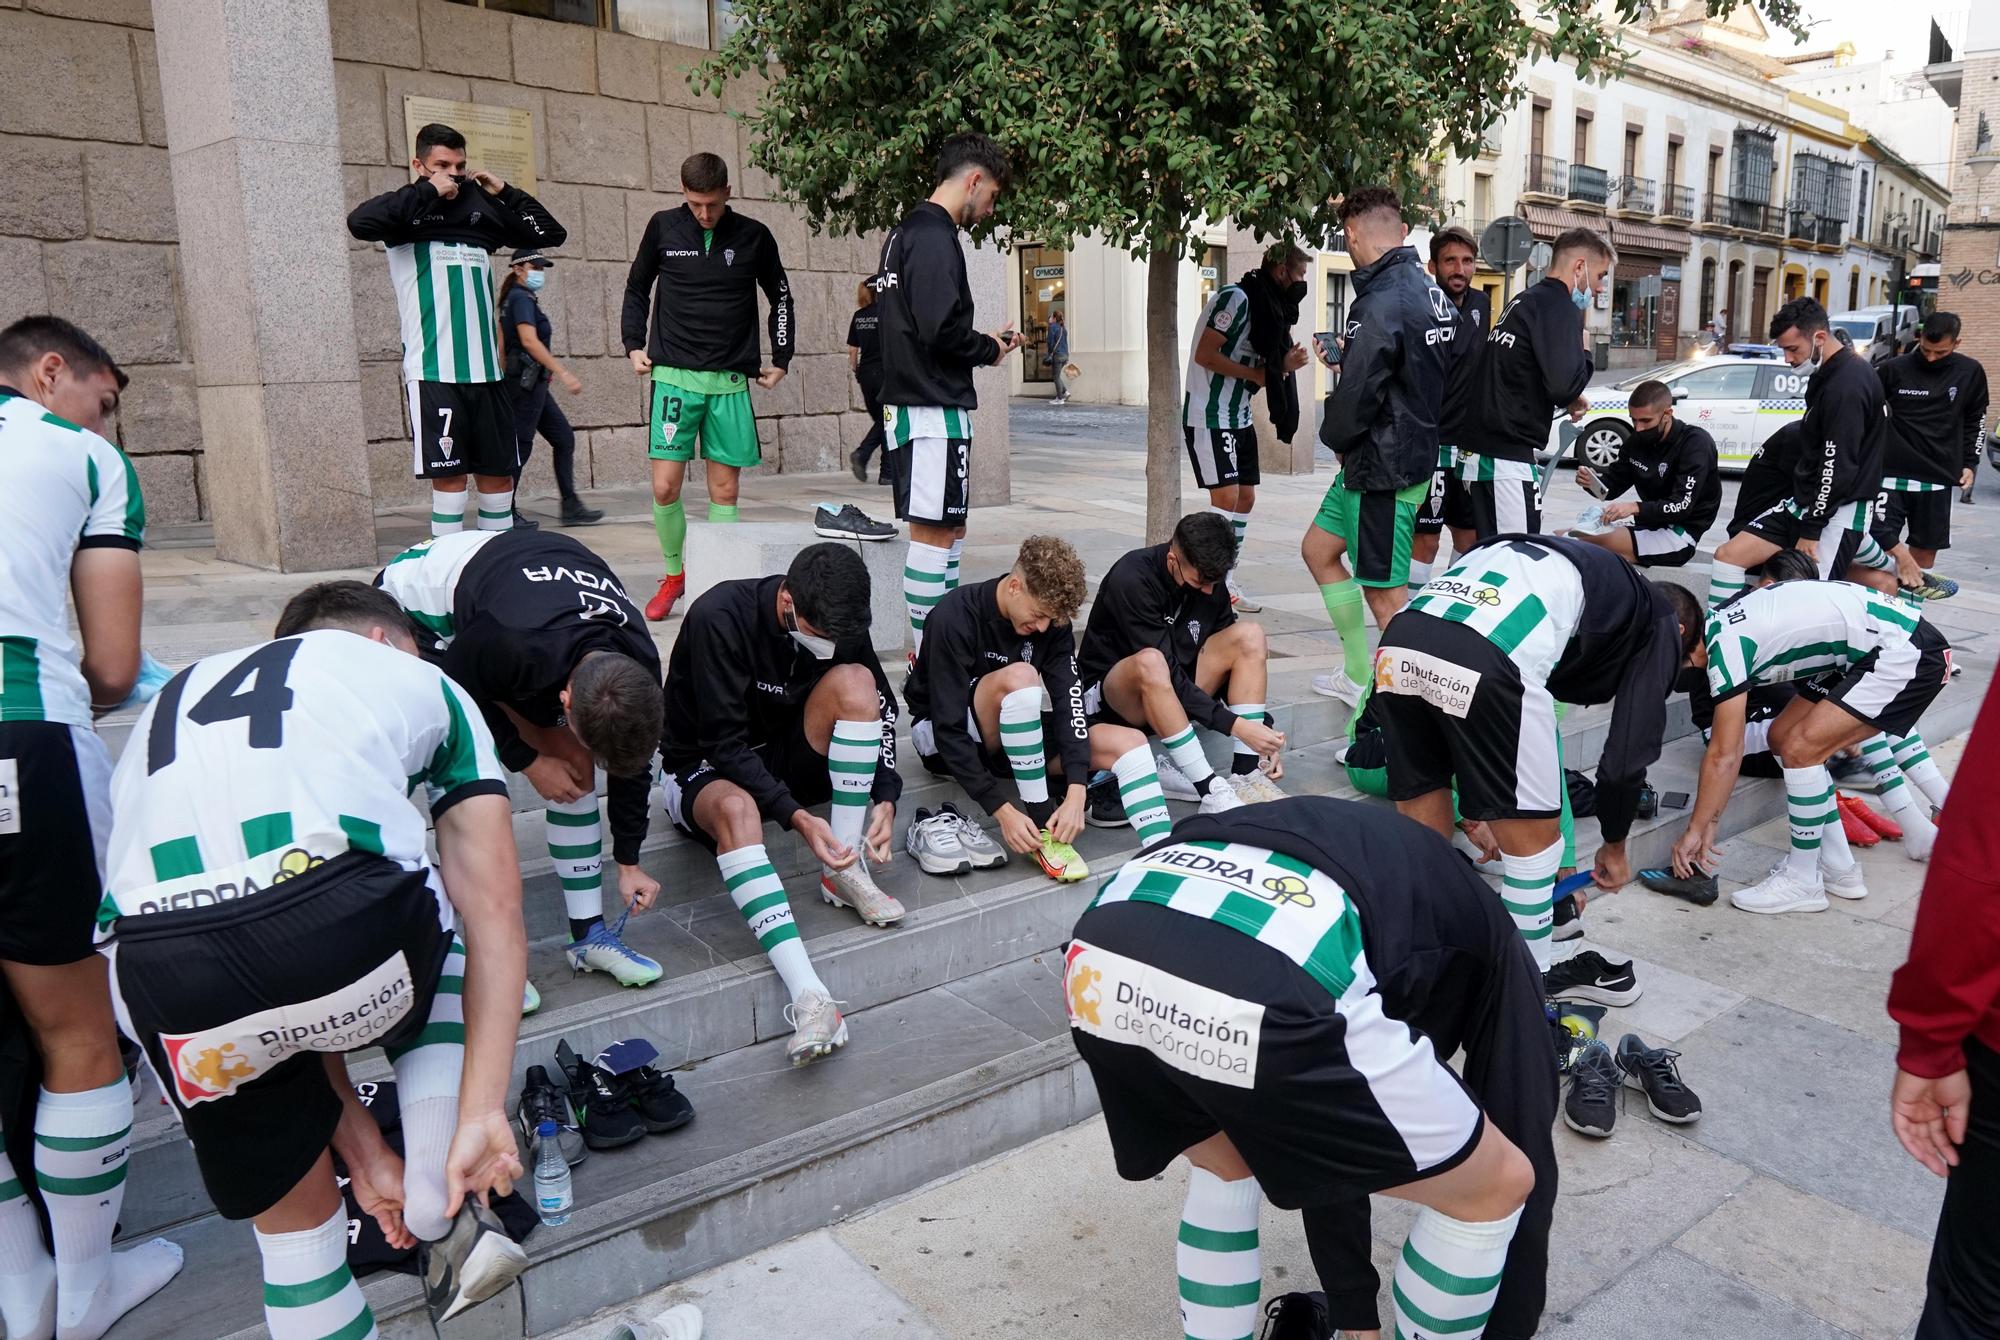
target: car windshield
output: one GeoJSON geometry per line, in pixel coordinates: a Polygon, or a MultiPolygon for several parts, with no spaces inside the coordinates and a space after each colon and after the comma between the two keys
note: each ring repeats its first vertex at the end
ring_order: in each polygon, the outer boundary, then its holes
{"type": "Polygon", "coordinates": [[[1658,367],[1635,374],[1612,384],[1613,389],[1629,390],[1648,380],[1665,380],[1676,377],[1703,365],[1704,360],[1693,360],[1658,367]]]}
{"type": "Polygon", "coordinates": [[[1854,340],[1873,341],[1877,332],[1877,323],[1874,318],[1858,317],[1841,317],[1832,319],[1831,325],[1844,331],[1854,340]]]}

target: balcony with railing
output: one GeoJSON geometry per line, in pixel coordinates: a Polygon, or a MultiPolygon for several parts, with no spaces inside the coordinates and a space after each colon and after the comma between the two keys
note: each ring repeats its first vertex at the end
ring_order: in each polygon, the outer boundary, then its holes
{"type": "Polygon", "coordinates": [[[1610,184],[1610,207],[1617,210],[1651,215],[1655,212],[1657,197],[1657,186],[1653,179],[1627,176],[1613,180],[1610,184]]]}
{"type": "Polygon", "coordinates": [[[1569,166],[1566,160],[1543,155],[1530,155],[1523,193],[1551,196],[1561,198],[1567,195],[1569,187],[1569,166]]]}
{"type": "Polygon", "coordinates": [[[1918,248],[1921,258],[1930,261],[1937,261],[1941,255],[1941,233],[1937,230],[1931,230],[1925,235],[1922,245],[1918,248]]]}
{"type": "Polygon", "coordinates": [[[1702,220],[1708,224],[1774,234],[1781,231],[1780,208],[1765,203],[1718,194],[1709,194],[1702,220]]]}
{"type": "Polygon", "coordinates": [[[1692,222],[1696,213],[1696,203],[1695,194],[1691,186],[1669,183],[1664,188],[1657,216],[1692,222]]]}
{"type": "Polygon", "coordinates": [[[1569,182],[1565,198],[1570,201],[1605,206],[1609,197],[1610,178],[1604,169],[1582,164],[1573,164],[1569,170],[1569,182]]]}
{"type": "Polygon", "coordinates": [[[1847,221],[1837,218],[1823,217],[1809,206],[1790,206],[1784,212],[1784,229],[1786,238],[1805,244],[1840,246],[1847,221]]]}

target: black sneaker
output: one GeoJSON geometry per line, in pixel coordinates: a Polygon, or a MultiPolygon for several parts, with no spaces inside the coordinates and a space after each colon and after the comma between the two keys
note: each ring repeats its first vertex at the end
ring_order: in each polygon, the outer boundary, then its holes
{"type": "Polygon", "coordinates": [[[528,1067],[518,1104],[517,1119],[532,1162],[538,1143],[537,1133],[541,1122],[548,1121],[557,1124],[559,1145],[567,1164],[573,1167],[588,1158],[588,1147],[577,1124],[567,1088],[556,1086],[542,1065],[528,1067]]]}
{"type": "Polygon", "coordinates": [[[562,503],[560,515],[561,524],[565,526],[578,526],[595,524],[601,521],[605,514],[602,510],[590,507],[578,499],[569,499],[562,503]]]}
{"type": "Polygon", "coordinates": [[[1611,1136],[1617,1113],[1617,1093],[1623,1077],[1617,1061],[1603,1042],[1594,1040],[1584,1047],[1576,1062],[1570,1086],[1564,1102],[1563,1117],[1565,1124],[1579,1133],[1596,1138],[1606,1138],[1611,1136]]]}
{"type": "Polygon", "coordinates": [[[1651,868],[1638,871],[1637,876],[1642,885],[1654,891],[1683,899],[1702,907],[1714,904],[1719,899],[1719,879],[1715,874],[1700,872],[1686,879],[1676,876],[1670,868],[1651,868]]]}
{"type": "Polygon", "coordinates": [[[1265,1325],[1260,1340],[1332,1340],[1333,1334],[1324,1293],[1319,1291],[1287,1293],[1271,1300],[1265,1307],[1265,1325]]]}
{"type": "Polygon", "coordinates": [[[862,483],[867,483],[867,462],[860,449],[856,448],[848,454],[848,459],[851,472],[856,481],[862,483]]]}
{"type": "Polygon", "coordinates": [[[1555,964],[1543,974],[1545,995],[1553,999],[1587,1001],[1612,1006],[1622,1006],[1634,1003],[1642,993],[1631,962],[1612,964],[1595,950],[1585,950],[1555,964]]]}
{"type": "Polygon", "coordinates": [[[613,1083],[613,1077],[597,1067],[581,1060],[564,1040],[557,1045],[557,1061],[569,1081],[571,1101],[588,1147],[595,1150],[613,1149],[634,1143],[644,1136],[646,1128],[629,1095],[613,1083]]]}
{"type": "Polygon", "coordinates": [[[1698,1120],[1702,1114],[1701,1100],[1682,1082],[1676,1063],[1681,1053],[1665,1048],[1649,1048],[1638,1035],[1627,1033],[1619,1041],[1616,1059],[1628,1085],[1642,1090],[1646,1094],[1649,1111],[1658,1119],[1675,1124],[1687,1124],[1698,1120]]]}
{"type": "Polygon", "coordinates": [[[1116,775],[1087,786],[1087,811],[1086,822],[1091,826],[1106,828],[1123,828],[1128,826],[1129,818],[1123,806],[1116,775]]]}
{"type": "Polygon", "coordinates": [[[672,1077],[648,1065],[615,1077],[612,1083],[626,1091],[646,1130],[654,1134],[664,1134],[680,1129],[693,1120],[695,1113],[690,1101],[679,1092],[672,1077]]]}
{"type": "Polygon", "coordinates": [[[1869,773],[1872,777],[1872,772],[1863,758],[1835,752],[1826,762],[1829,773],[1836,782],[1845,782],[1858,774],[1869,773]]]}
{"type": "Polygon", "coordinates": [[[523,513],[516,506],[512,514],[512,525],[514,529],[523,530],[539,530],[539,522],[523,513]]]}
{"type": "Polygon", "coordinates": [[[872,541],[886,541],[894,538],[900,533],[894,524],[875,521],[853,504],[843,504],[837,511],[829,506],[823,505],[817,508],[814,522],[816,535],[827,538],[872,541]]]}

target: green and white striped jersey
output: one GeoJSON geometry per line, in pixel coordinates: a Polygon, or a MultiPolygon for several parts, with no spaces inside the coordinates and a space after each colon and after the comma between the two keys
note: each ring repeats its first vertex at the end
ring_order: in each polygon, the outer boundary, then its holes
{"type": "MultiPolygon", "coordinates": [[[[1249,382],[1209,371],[1194,362],[1192,347],[1185,377],[1184,423],[1189,426],[1215,428],[1245,428],[1252,424],[1251,399],[1257,389],[1249,382]]],[[[1256,361],[1250,345],[1250,322],[1245,291],[1234,284],[1219,288],[1202,311],[1195,336],[1195,348],[1206,331],[1212,329],[1222,333],[1221,357],[1250,366],[1256,361]]]]}
{"type": "Polygon", "coordinates": [[[89,728],[93,721],[89,690],[81,670],[81,653],[66,610],[72,563],[77,549],[102,546],[138,549],[143,541],[145,514],[140,487],[129,459],[106,439],[45,411],[37,401],[0,391],[0,721],[50,721],[89,728]]]}
{"type": "MultiPolygon", "coordinates": [[[[469,695],[441,671],[419,658],[349,631],[318,630],[207,658],[174,676],[142,714],[115,771],[106,899],[98,915],[101,928],[117,917],[205,906],[255,894],[351,849],[379,854],[410,870],[427,869],[426,820],[409,798],[422,786],[434,816],[468,796],[505,793],[504,777],[487,727],[469,695]]],[[[451,911],[440,895],[441,923],[451,925],[451,911]]]]}
{"type": "Polygon", "coordinates": [[[1716,702],[1754,686],[1807,678],[1828,670],[1846,670],[1884,646],[1909,642],[1920,616],[1898,601],[1857,583],[1799,580],[1753,590],[1711,612],[1705,627],[1710,694],[1716,702]]]}
{"type": "Polygon", "coordinates": [[[898,446],[904,446],[914,439],[957,439],[970,441],[973,436],[973,412],[958,407],[885,405],[883,409],[884,430],[888,440],[898,446]]]}
{"type": "Polygon", "coordinates": [[[1481,546],[1420,590],[1405,609],[1469,626],[1506,653],[1532,682],[1545,683],[1563,656],[1580,622],[1584,603],[1583,575],[1568,561],[1546,562],[1503,543],[1481,546]]]}
{"type": "Polygon", "coordinates": [[[399,309],[403,355],[402,374],[406,382],[481,383],[497,381],[502,375],[496,312],[496,291],[489,252],[477,245],[458,242],[420,240],[387,247],[387,258],[399,309]]]}
{"type": "Polygon", "coordinates": [[[1173,843],[1130,860],[1102,886],[1092,905],[1125,901],[1155,903],[1231,927],[1287,956],[1337,999],[1359,983],[1365,990],[1375,984],[1364,963],[1360,920],[1345,891],[1331,877],[1294,857],[1252,845],[1212,840],[1173,843]]]}

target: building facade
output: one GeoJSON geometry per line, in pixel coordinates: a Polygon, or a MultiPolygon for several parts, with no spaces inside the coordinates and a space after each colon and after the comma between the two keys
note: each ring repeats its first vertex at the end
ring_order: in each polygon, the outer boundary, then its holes
{"type": "Polygon", "coordinates": [[[2000,174],[1994,171],[2000,164],[2000,5],[1975,5],[1967,18],[1961,42],[1954,46],[1935,30],[1926,78],[1957,114],[1957,134],[1953,156],[1953,175],[1958,185],[1945,221],[1936,299],[1939,308],[1956,312],[1964,319],[1963,352],[2000,371],[2000,174]]]}

